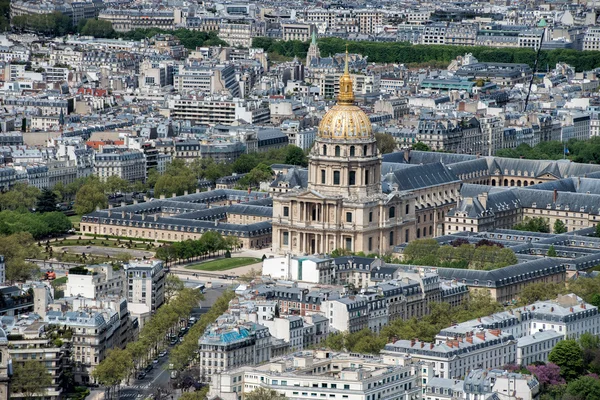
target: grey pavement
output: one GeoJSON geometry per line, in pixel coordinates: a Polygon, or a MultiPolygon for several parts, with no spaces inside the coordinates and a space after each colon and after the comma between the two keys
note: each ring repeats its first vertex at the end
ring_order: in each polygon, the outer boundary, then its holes
{"type": "MultiPolygon", "coordinates": [[[[159,363],[150,371],[144,379],[139,380],[134,378],[126,385],[120,386],[119,399],[128,400],[133,400],[135,399],[142,400],[156,392],[157,388],[166,390],[168,394],[178,398],[180,391],[172,388],[170,382],[170,372],[168,369],[168,355],[159,359],[159,363]]],[[[212,289],[207,289],[204,295],[205,299],[201,303],[199,307],[192,312],[195,317],[204,314],[211,307],[227,287],[219,287],[212,289]]],[[[186,286],[191,287],[205,282],[194,280],[192,281],[186,281],[186,286]]],[[[170,351],[173,346],[169,346],[170,351]]]]}

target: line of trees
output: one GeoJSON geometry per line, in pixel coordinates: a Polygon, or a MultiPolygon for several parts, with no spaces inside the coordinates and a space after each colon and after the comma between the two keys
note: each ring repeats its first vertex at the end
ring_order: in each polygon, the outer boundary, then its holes
{"type": "Polygon", "coordinates": [[[203,314],[196,324],[195,323],[185,336],[183,342],[176,346],[171,352],[169,357],[169,361],[173,366],[175,370],[182,371],[190,364],[194,364],[197,359],[198,341],[208,326],[224,313],[228,309],[230,301],[235,298],[235,294],[232,290],[227,290],[219,297],[207,313],[203,314]]]}
{"type": "Polygon", "coordinates": [[[120,383],[131,378],[138,369],[147,365],[160,350],[167,347],[168,335],[177,331],[181,322],[187,320],[191,314],[193,308],[197,306],[204,296],[198,291],[188,288],[180,289],[169,302],[158,309],[154,315],[143,327],[138,340],[128,343],[125,349],[115,348],[108,353],[105,359],[98,364],[92,373],[97,382],[107,387],[109,395],[116,390],[120,383]]]}
{"type": "Polygon", "coordinates": [[[566,158],[575,162],[600,164],[600,137],[594,137],[587,140],[570,139],[565,143],[558,141],[541,142],[533,147],[526,144],[522,144],[513,149],[502,149],[498,151],[496,155],[500,157],[517,158],[548,160],[556,160],[566,158]]]}
{"type": "MultiPolygon", "coordinates": [[[[471,52],[479,61],[489,62],[525,63],[533,67],[536,56],[535,50],[528,48],[492,48],[481,46],[414,45],[404,42],[381,42],[359,41],[348,42],[339,38],[319,38],[318,43],[321,54],[332,54],[344,52],[347,44],[350,52],[368,56],[369,62],[386,63],[404,63],[413,64],[436,63],[449,63],[457,57],[471,52]]],[[[582,51],[562,49],[541,51],[539,63],[543,65],[554,65],[559,62],[564,62],[572,66],[578,71],[590,70],[600,65],[600,51],[582,51]]],[[[291,41],[278,41],[272,38],[261,37],[253,39],[253,47],[262,48],[271,53],[286,57],[305,57],[309,46],[309,42],[291,41]]]]}
{"type": "Polygon", "coordinates": [[[435,239],[421,239],[410,242],[403,251],[404,259],[402,262],[408,264],[434,266],[445,268],[457,268],[483,270],[491,270],[515,264],[517,263],[517,258],[513,251],[500,244],[484,239],[475,244],[471,244],[465,239],[458,239],[452,242],[448,245],[441,246],[435,239]]]}
{"type": "Polygon", "coordinates": [[[213,231],[207,231],[202,235],[200,239],[177,242],[170,244],[164,244],[156,250],[156,257],[164,261],[166,265],[175,261],[184,262],[193,261],[225,251],[225,256],[230,257],[231,252],[240,247],[240,238],[233,236],[227,236],[223,237],[219,232],[213,231]]]}
{"type": "Polygon", "coordinates": [[[60,12],[52,12],[54,13],[42,14],[32,14],[12,17],[11,23],[15,29],[33,31],[47,35],[63,36],[69,33],[73,33],[72,19],[60,12]]]}

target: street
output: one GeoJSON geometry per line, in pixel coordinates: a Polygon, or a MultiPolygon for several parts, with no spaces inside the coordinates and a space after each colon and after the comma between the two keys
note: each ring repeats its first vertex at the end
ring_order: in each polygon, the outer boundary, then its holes
{"type": "MultiPolygon", "coordinates": [[[[174,396],[174,391],[170,385],[170,372],[168,369],[169,362],[168,361],[169,355],[159,358],[158,364],[154,364],[153,368],[143,380],[132,379],[129,385],[121,385],[119,399],[145,399],[157,391],[158,388],[165,390],[174,396]]],[[[225,286],[205,290],[205,298],[200,307],[193,310],[192,316],[198,317],[208,311],[208,310],[221,295],[226,288],[225,286]]],[[[185,287],[193,287],[206,282],[192,280],[185,280],[185,287]]],[[[169,351],[171,350],[173,346],[169,346],[169,351]]]]}

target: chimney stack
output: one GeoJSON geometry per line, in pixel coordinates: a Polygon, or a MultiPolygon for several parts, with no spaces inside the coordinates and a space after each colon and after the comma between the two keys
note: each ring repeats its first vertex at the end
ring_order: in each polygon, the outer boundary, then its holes
{"type": "Polygon", "coordinates": [[[423,348],[425,344],[425,343],[421,341],[420,344],[421,348],[423,348]]]}
{"type": "Polygon", "coordinates": [[[196,193],[200,193],[200,188],[196,188],[196,193]]]}
{"type": "Polygon", "coordinates": [[[466,339],[467,342],[471,344],[473,344],[473,340],[472,336],[467,336],[466,339]]]}
{"type": "Polygon", "coordinates": [[[486,337],[485,332],[477,332],[476,335],[478,338],[485,341],[486,337]]]}
{"type": "Polygon", "coordinates": [[[176,193],[172,193],[172,198],[175,198],[177,196],[176,193]]]}
{"type": "Polygon", "coordinates": [[[434,343],[432,343],[434,342],[430,343],[430,349],[433,349],[434,347],[434,343]]]}
{"type": "Polygon", "coordinates": [[[412,346],[410,347],[414,347],[415,343],[415,339],[411,339],[410,345],[412,346]]]}
{"type": "Polygon", "coordinates": [[[189,195],[188,194],[188,190],[185,190],[184,193],[185,196],[189,195]]]}
{"type": "Polygon", "coordinates": [[[557,201],[558,191],[559,190],[555,189],[553,191],[553,203],[556,203],[557,201]]]}

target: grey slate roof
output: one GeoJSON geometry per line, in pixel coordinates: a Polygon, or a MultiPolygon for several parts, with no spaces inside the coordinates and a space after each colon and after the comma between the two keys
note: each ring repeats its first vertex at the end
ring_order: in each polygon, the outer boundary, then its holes
{"type": "Polygon", "coordinates": [[[415,166],[411,168],[407,168],[395,171],[385,177],[387,183],[392,185],[397,183],[399,191],[406,191],[413,190],[447,184],[454,182],[460,182],[456,175],[449,170],[449,168],[438,162],[433,164],[415,166]]]}

